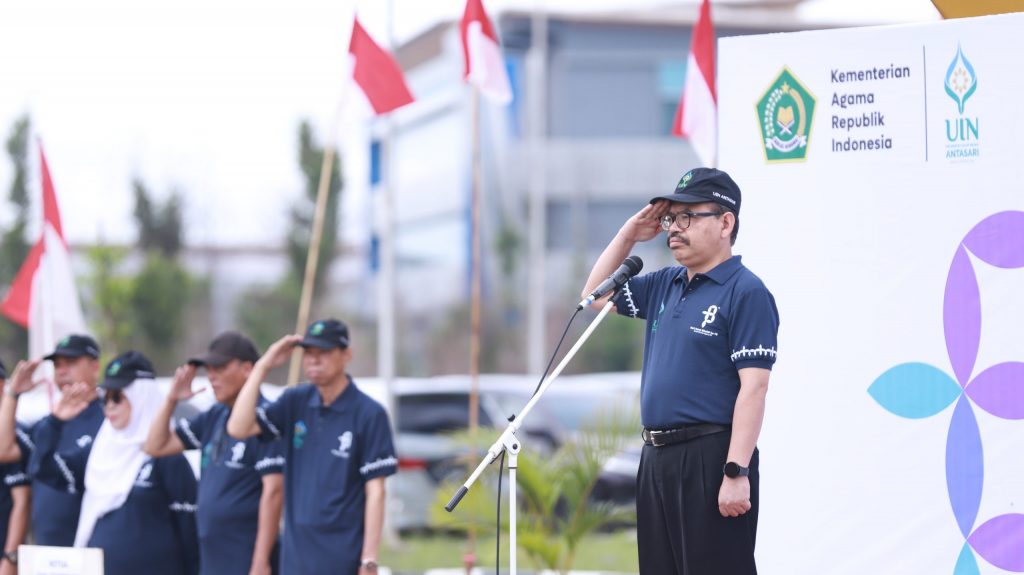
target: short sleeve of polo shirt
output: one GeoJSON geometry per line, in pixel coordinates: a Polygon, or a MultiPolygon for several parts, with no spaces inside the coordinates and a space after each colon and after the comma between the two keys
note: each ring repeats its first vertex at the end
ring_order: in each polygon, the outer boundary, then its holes
{"type": "Polygon", "coordinates": [[[271,441],[260,441],[257,450],[257,458],[254,467],[255,472],[261,477],[266,475],[283,473],[285,461],[284,448],[284,444],[282,439],[276,439],[271,441]]]}
{"type": "Polygon", "coordinates": [[[365,482],[375,478],[388,476],[397,472],[397,466],[390,427],[386,411],[377,404],[375,409],[369,414],[366,431],[363,435],[364,443],[362,451],[363,460],[360,464],[360,474],[365,482]]]}
{"type": "Polygon", "coordinates": [[[618,314],[639,319],[646,319],[650,301],[656,286],[664,283],[666,274],[671,276],[678,272],[679,268],[667,268],[630,279],[619,291],[613,300],[618,314]]]}
{"type": "Polygon", "coordinates": [[[195,450],[202,449],[202,440],[206,433],[209,417],[213,410],[208,410],[191,418],[180,418],[177,422],[175,429],[176,434],[183,444],[186,450],[195,450]]]}
{"type": "Polygon", "coordinates": [[[5,487],[8,489],[16,487],[31,485],[31,477],[25,471],[24,466],[19,462],[0,465],[0,475],[2,475],[5,487]]]}
{"type": "Polygon", "coordinates": [[[779,315],[774,298],[763,284],[746,290],[740,295],[730,316],[730,324],[729,328],[731,352],[730,357],[737,370],[750,367],[771,369],[776,360],[777,352],[777,337],[779,326],[779,315]]]}
{"type": "Polygon", "coordinates": [[[293,405],[302,401],[304,386],[286,389],[276,401],[260,405],[256,409],[256,419],[261,431],[259,437],[261,441],[269,442],[286,437],[289,432],[292,421],[293,405]]]}

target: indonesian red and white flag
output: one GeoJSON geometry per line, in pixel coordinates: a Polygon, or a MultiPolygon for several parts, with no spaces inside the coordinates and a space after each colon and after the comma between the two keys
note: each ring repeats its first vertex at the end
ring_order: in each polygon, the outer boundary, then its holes
{"type": "Polygon", "coordinates": [[[460,34],[464,50],[465,76],[466,81],[476,86],[484,96],[498,104],[508,104],[512,98],[510,83],[507,71],[501,51],[499,40],[480,0],[468,0],[460,26],[460,34]]]}
{"type": "Polygon", "coordinates": [[[351,36],[349,51],[352,62],[352,74],[354,82],[358,86],[376,115],[381,115],[413,102],[414,98],[406,84],[403,72],[393,57],[376,43],[355,18],[351,36]]]}
{"type": "Polygon", "coordinates": [[[51,352],[61,338],[73,333],[87,333],[72,270],[69,251],[63,233],[57,199],[45,156],[40,145],[40,165],[42,180],[44,222],[40,238],[32,248],[14,280],[0,307],[0,311],[13,321],[27,328],[29,332],[29,353],[31,358],[37,358],[51,352]]]}
{"type": "Polygon", "coordinates": [[[714,167],[716,162],[717,142],[717,104],[715,76],[715,36],[711,16],[709,0],[703,0],[698,19],[694,27],[689,57],[687,62],[685,84],[672,126],[672,134],[687,138],[703,165],[714,167]]]}

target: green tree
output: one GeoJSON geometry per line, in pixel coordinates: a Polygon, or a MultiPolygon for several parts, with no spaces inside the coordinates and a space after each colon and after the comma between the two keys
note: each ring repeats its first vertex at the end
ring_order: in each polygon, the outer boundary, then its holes
{"type": "Polygon", "coordinates": [[[119,271],[127,254],[127,250],[118,247],[98,245],[90,249],[87,256],[91,272],[86,278],[85,287],[91,304],[87,309],[92,312],[91,322],[96,336],[103,346],[104,352],[111,357],[131,347],[134,331],[132,300],[135,288],[135,278],[119,271]]]}
{"type": "MultiPolygon", "coordinates": [[[[246,292],[236,308],[236,318],[241,328],[260,345],[267,346],[283,334],[294,331],[312,231],[316,200],[325,148],[317,142],[310,124],[303,120],[298,129],[298,163],[303,176],[303,192],[290,211],[289,227],[285,242],[289,265],[285,275],[274,285],[254,287],[246,292]]],[[[336,257],[335,247],[339,233],[339,208],[343,186],[339,162],[334,161],[331,172],[314,287],[313,314],[317,316],[316,296],[322,293],[332,260],[336,257]]]]}
{"type": "MultiPolygon", "coordinates": [[[[325,152],[325,148],[318,143],[308,122],[304,121],[299,126],[299,166],[304,178],[304,194],[298,203],[294,205],[290,213],[290,227],[287,237],[287,243],[290,265],[290,274],[298,278],[303,278],[310,244],[321,170],[325,152]]],[[[317,264],[316,281],[314,287],[316,294],[323,285],[331,263],[335,256],[335,247],[338,235],[338,207],[341,199],[342,183],[339,161],[333,161],[328,189],[325,214],[317,264]]]]}
{"type": "MultiPolygon", "coordinates": [[[[28,188],[28,163],[29,139],[31,123],[27,114],[16,120],[6,141],[6,150],[13,166],[13,176],[7,198],[13,208],[13,220],[0,236],[0,293],[5,293],[29,251],[30,245],[26,238],[30,207],[28,188]]],[[[27,334],[25,329],[11,321],[0,320],[0,349],[9,359],[25,357],[27,353],[27,334]]]]}
{"type": "Polygon", "coordinates": [[[183,244],[182,202],[180,195],[176,190],[172,192],[169,199],[162,205],[156,205],[143,181],[137,177],[132,184],[135,200],[134,217],[139,230],[138,247],[147,252],[158,251],[166,258],[175,258],[179,253],[183,244]]]}

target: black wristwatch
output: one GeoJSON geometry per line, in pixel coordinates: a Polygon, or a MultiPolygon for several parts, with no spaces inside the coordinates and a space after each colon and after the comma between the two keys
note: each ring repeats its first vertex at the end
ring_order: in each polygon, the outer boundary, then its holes
{"type": "Polygon", "coordinates": [[[749,468],[741,466],[737,463],[729,461],[723,467],[723,472],[725,476],[730,478],[745,477],[749,475],[749,468]]]}
{"type": "Polygon", "coordinates": [[[376,572],[378,568],[378,565],[375,559],[363,559],[361,562],[361,568],[371,571],[376,572]]]}
{"type": "Polygon", "coordinates": [[[18,565],[18,552],[16,549],[9,551],[5,551],[2,558],[7,560],[13,565],[18,565]]]}

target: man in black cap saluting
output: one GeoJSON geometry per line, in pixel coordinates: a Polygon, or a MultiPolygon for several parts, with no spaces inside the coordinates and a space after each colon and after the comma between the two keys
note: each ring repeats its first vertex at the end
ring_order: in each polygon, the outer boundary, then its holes
{"type": "MultiPolygon", "coordinates": [[[[227,331],[214,338],[205,354],[194,357],[177,369],[165,402],[152,423],[144,449],[150,456],[161,457],[189,450],[201,450],[201,470],[196,518],[198,525],[201,573],[213,575],[250,575],[276,573],[272,558],[277,540],[282,509],[284,458],[280,441],[262,442],[255,438],[236,440],[227,435],[226,425],[239,393],[260,355],[252,341],[238,332],[227,331]],[[179,419],[172,434],[169,423],[178,402],[187,400],[202,390],[192,391],[193,378],[200,367],[205,369],[218,403],[205,412],[189,419],[179,419]]],[[[258,405],[267,404],[261,394],[258,405]]]]}
{"type": "Polygon", "coordinates": [[[262,440],[284,439],[286,452],[285,481],[285,522],[281,559],[282,572],[292,575],[317,575],[323,573],[372,575],[376,572],[379,546],[384,517],[385,477],[398,471],[389,423],[385,409],[359,389],[345,370],[352,358],[348,328],[343,322],[331,319],[311,323],[304,336],[288,335],[274,343],[254,367],[229,419],[228,429],[233,437],[244,438],[259,435],[262,440]],[[297,345],[304,349],[302,365],[309,382],[287,390],[274,402],[264,408],[258,408],[259,386],[268,371],[286,362],[297,345]]]}
{"type": "Polygon", "coordinates": [[[729,175],[717,169],[699,168],[686,172],[671,194],[658,196],[625,223],[600,256],[587,281],[584,296],[613,271],[638,242],[650,241],[663,231],[674,259],[680,264],[630,279],[618,293],[616,312],[647,321],[641,389],[641,416],[644,440],[637,485],[637,509],[639,566],[641,574],[755,575],[754,551],[759,493],[757,438],[760,432],[770,371],[776,358],[779,317],[773,296],[761,281],[731,252],[738,233],[741,192],[729,175]]]}
{"type": "MultiPolygon", "coordinates": [[[[53,361],[55,383],[62,391],[76,383],[84,383],[91,389],[88,406],[65,425],[58,450],[62,451],[91,444],[104,419],[103,407],[95,392],[100,372],[100,347],[90,335],[74,334],[61,339],[52,353],[39,360],[20,362],[6,388],[0,409],[0,462],[18,461],[27,453],[31,468],[31,457],[35,457],[33,436],[37,433],[38,424],[25,434],[17,428],[15,418],[19,396],[37,385],[31,378],[42,361],[53,361]]],[[[35,543],[40,545],[69,546],[73,544],[77,527],[82,494],[74,489],[60,490],[34,480],[32,494],[32,527],[35,543]]]]}

